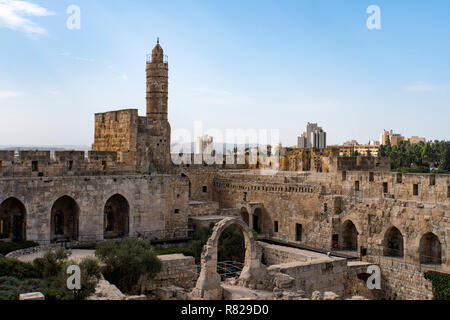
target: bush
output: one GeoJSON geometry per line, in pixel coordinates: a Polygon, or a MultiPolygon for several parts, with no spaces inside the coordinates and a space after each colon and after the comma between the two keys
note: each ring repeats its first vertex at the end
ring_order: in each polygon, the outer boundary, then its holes
{"type": "Polygon", "coordinates": [[[33,292],[43,292],[47,291],[47,286],[45,282],[41,279],[32,279],[20,280],[14,277],[0,277],[0,300],[18,300],[20,294],[24,293],[33,292]]]}
{"type": "Polygon", "coordinates": [[[66,261],[62,262],[59,272],[52,280],[49,292],[47,294],[53,296],[57,299],[66,300],[83,300],[94,294],[98,282],[101,277],[101,273],[98,261],[94,258],[86,257],[79,263],[72,261],[66,261]],[[80,267],[81,275],[80,283],[81,289],[77,289],[71,290],[67,288],[67,281],[68,277],[67,270],[70,265],[77,265],[80,267]]]}
{"type": "Polygon", "coordinates": [[[433,296],[432,300],[450,300],[450,274],[433,271],[425,271],[424,274],[425,279],[432,281],[433,290],[432,288],[433,296]]]}
{"type": "Polygon", "coordinates": [[[23,241],[21,242],[0,242],[0,254],[2,255],[6,255],[11,252],[22,249],[30,248],[31,247],[35,247],[39,245],[38,243],[31,241],[23,241]]]}
{"type": "Polygon", "coordinates": [[[103,274],[107,280],[115,284],[122,291],[131,294],[139,293],[139,282],[142,277],[152,279],[161,269],[161,262],[157,257],[149,241],[144,239],[124,238],[121,242],[107,241],[98,244],[96,248],[96,255],[100,260],[106,264],[103,274]]]}
{"type": "Polygon", "coordinates": [[[16,278],[20,280],[34,278],[39,278],[40,274],[39,270],[32,264],[23,262],[16,259],[8,258],[0,256],[0,277],[12,277],[16,278]]]}
{"type": "Polygon", "coordinates": [[[185,255],[186,256],[195,256],[193,250],[192,252],[191,248],[170,248],[168,249],[156,250],[155,253],[157,255],[164,255],[175,254],[180,253],[185,255]]]}
{"type": "Polygon", "coordinates": [[[38,258],[33,261],[33,264],[36,270],[38,270],[40,277],[46,279],[51,278],[57,276],[61,272],[63,265],[63,261],[67,259],[71,253],[63,248],[59,248],[55,251],[49,250],[44,254],[43,258],[38,258]]]}

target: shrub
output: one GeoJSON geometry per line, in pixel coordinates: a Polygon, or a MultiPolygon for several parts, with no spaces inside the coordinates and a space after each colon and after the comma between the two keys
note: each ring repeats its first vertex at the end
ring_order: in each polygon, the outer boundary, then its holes
{"type": "Polygon", "coordinates": [[[90,257],[86,257],[79,263],[72,261],[65,261],[61,263],[61,267],[58,274],[52,279],[50,289],[47,294],[53,296],[57,299],[66,300],[83,300],[95,293],[95,289],[101,276],[100,268],[96,259],[90,257]],[[70,265],[79,265],[81,273],[80,284],[81,289],[77,289],[71,290],[67,288],[67,281],[68,277],[67,270],[70,265]]]}
{"type": "Polygon", "coordinates": [[[47,290],[47,286],[45,282],[41,279],[32,279],[20,280],[14,277],[0,277],[0,300],[18,300],[20,294],[24,293],[33,292],[44,292],[47,290]]]}
{"type": "Polygon", "coordinates": [[[34,266],[32,264],[23,262],[16,259],[8,258],[0,256],[0,277],[4,277],[4,276],[16,278],[20,280],[34,278],[39,278],[40,274],[38,269],[34,266]]]}
{"type": "Polygon", "coordinates": [[[46,279],[57,276],[60,273],[63,266],[63,261],[67,259],[71,253],[63,248],[59,248],[55,251],[49,250],[44,254],[43,258],[38,258],[33,261],[33,264],[36,270],[38,270],[40,277],[46,279]]]}
{"type": "Polygon", "coordinates": [[[450,274],[433,271],[425,271],[424,274],[425,279],[432,281],[433,290],[432,288],[433,296],[432,300],[450,300],[450,274]]]}
{"type": "Polygon", "coordinates": [[[195,256],[193,250],[192,252],[191,248],[170,248],[168,249],[156,250],[155,253],[157,255],[164,255],[175,254],[180,253],[185,255],[186,256],[195,256]]]}
{"type": "Polygon", "coordinates": [[[245,258],[245,242],[244,237],[240,228],[236,225],[231,225],[223,231],[219,239],[218,252],[218,261],[235,261],[244,262],[245,258]]]}
{"type": "Polygon", "coordinates": [[[125,238],[121,242],[107,241],[98,244],[96,248],[96,255],[106,266],[103,273],[106,279],[118,286],[121,291],[132,294],[139,292],[139,280],[143,277],[151,279],[161,270],[161,262],[157,257],[149,241],[144,239],[125,238]]]}

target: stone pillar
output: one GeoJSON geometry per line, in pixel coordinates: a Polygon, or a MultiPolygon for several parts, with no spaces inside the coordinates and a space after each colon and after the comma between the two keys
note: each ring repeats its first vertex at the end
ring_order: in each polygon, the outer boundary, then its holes
{"type": "Polygon", "coordinates": [[[252,230],[254,229],[253,222],[254,222],[253,215],[254,217],[253,212],[252,212],[250,213],[249,214],[249,229],[252,230]]]}

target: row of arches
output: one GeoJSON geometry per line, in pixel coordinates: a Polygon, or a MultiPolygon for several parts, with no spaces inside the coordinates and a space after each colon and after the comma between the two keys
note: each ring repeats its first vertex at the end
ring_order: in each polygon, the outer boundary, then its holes
{"type": "MultiPolygon", "coordinates": [[[[423,235],[419,243],[419,257],[420,263],[428,264],[426,263],[438,264],[442,263],[442,251],[441,244],[438,237],[433,232],[428,232],[423,235]]],[[[404,241],[403,236],[399,229],[392,225],[385,233],[382,243],[382,256],[403,258],[404,254],[404,241]]],[[[340,247],[342,250],[357,251],[358,247],[358,232],[354,224],[351,220],[346,220],[342,226],[341,235],[342,233],[342,241],[340,247]]]]}
{"type": "MultiPolygon", "coordinates": [[[[80,208],[76,201],[71,197],[66,195],[59,198],[55,201],[51,208],[50,215],[50,238],[51,242],[78,240],[79,236],[79,228],[80,208]]],[[[7,241],[21,241],[26,240],[26,232],[27,214],[26,209],[23,203],[15,197],[12,197],[7,199],[0,204],[0,240],[7,241]]],[[[115,194],[107,200],[104,207],[103,232],[104,239],[120,238],[128,235],[129,231],[129,221],[130,207],[128,202],[125,197],[119,194],[115,194]]]]}

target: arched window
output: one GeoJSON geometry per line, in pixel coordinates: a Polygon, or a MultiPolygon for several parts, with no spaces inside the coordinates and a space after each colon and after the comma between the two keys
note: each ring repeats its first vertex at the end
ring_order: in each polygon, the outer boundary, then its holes
{"type": "Polygon", "coordinates": [[[441,244],[437,236],[430,232],[423,235],[420,241],[419,249],[420,263],[429,264],[442,264],[441,251],[441,244]]]}
{"type": "Polygon", "coordinates": [[[392,257],[403,257],[403,237],[400,231],[395,227],[391,227],[386,231],[384,239],[383,251],[383,255],[385,256],[392,257]]]}

